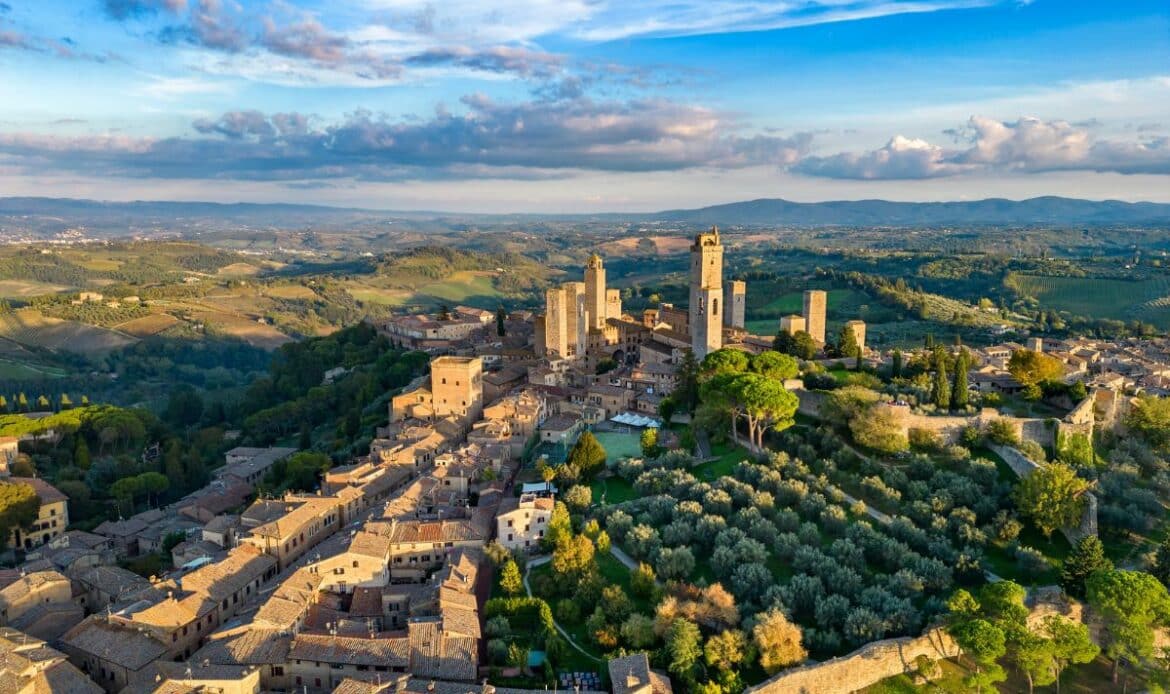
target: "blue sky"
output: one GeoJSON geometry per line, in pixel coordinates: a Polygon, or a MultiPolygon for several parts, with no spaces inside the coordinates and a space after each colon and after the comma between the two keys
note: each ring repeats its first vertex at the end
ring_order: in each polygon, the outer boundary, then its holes
{"type": "Polygon", "coordinates": [[[279,0],[0,0],[0,194],[133,199],[299,201],[384,208],[486,211],[552,211],[655,210],[752,198],[945,200],[1045,195],[1170,201],[1170,9],[1165,0],[1121,2],[950,0],[641,0],[357,0],[350,2],[279,0]]]}

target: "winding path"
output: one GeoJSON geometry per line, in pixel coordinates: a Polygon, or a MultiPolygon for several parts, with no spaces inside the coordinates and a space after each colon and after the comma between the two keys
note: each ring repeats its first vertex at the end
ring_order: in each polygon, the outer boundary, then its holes
{"type": "MultiPolygon", "coordinates": [[[[525,565],[525,571],[523,577],[523,583],[526,593],[530,597],[534,597],[530,586],[529,579],[530,571],[533,567],[544,565],[551,561],[551,556],[545,555],[539,557],[535,557],[528,560],[525,565]]],[[[559,623],[557,623],[554,616],[553,622],[556,629],[561,636],[565,638],[567,642],[582,654],[594,661],[600,663],[604,663],[604,660],[588,652],[575,641],[559,623]]]]}

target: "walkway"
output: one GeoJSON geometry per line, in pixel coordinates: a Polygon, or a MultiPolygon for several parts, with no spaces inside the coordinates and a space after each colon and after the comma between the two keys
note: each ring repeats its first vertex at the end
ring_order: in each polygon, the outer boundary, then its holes
{"type": "Polygon", "coordinates": [[[631,571],[633,571],[637,569],[639,565],[636,561],[616,545],[611,543],[610,548],[610,554],[631,571]]]}
{"type": "MultiPolygon", "coordinates": [[[[534,597],[529,582],[530,571],[533,567],[543,565],[551,561],[551,556],[546,555],[532,558],[527,561],[525,567],[525,572],[523,576],[523,583],[526,593],[530,597],[534,597]]],[[[599,663],[604,663],[605,661],[588,652],[575,641],[559,623],[557,623],[554,616],[553,622],[556,629],[560,634],[575,649],[590,659],[599,663]]]]}

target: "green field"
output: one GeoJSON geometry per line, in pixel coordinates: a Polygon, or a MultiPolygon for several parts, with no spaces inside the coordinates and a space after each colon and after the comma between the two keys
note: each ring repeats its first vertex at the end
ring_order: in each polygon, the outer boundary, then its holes
{"type": "Polygon", "coordinates": [[[1163,327],[1170,327],[1170,277],[1131,281],[1114,279],[1066,277],[1048,277],[1013,273],[1004,279],[1004,285],[1022,294],[1036,298],[1042,306],[1083,316],[1124,320],[1138,319],[1163,327]]]}
{"type": "Polygon", "coordinates": [[[633,457],[641,457],[640,431],[631,433],[613,432],[594,432],[595,436],[607,453],[607,464],[611,465],[624,458],[633,457]]]}
{"type": "Polygon", "coordinates": [[[15,380],[40,380],[48,378],[59,378],[66,375],[66,371],[61,368],[41,366],[25,362],[0,359],[0,378],[15,380]]]}
{"type": "Polygon", "coordinates": [[[486,297],[495,300],[504,295],[493,284],[493,273],[476,271],[458,271],[446,279],[425,283],[413,288],[391,287],[384,288],[362,283],[350,285],[347,290],[352,296],[362,302],[393,306],[417,305],[434,307],[444,303],[451,305],[480,299],[481,304],[486,297]]]}
{"type": "Polygon", "coordinates": [[[0,298],[21,298],[46,294],[53,294],[66,291],[70,288],[63,285],[40,282],[29,280],[4,279],[0,281],[0,298]]]}
{"type": "MultiPolygon", "coordinates": [[[[853,312],[862,305],[870,303],[869,297],[862,293],[849,289],[831,289],[827,291],[828,297],[827,309],[830,313],[835,310],[853,312]]],[[[760,309],[770,311],[778,311],[784,314],[801,314],[803,310],[803,292],[790,292],[774,299],[763,305],[760,309]]],[[[747,291],[751,291],[751,285],[747,291]]]]}

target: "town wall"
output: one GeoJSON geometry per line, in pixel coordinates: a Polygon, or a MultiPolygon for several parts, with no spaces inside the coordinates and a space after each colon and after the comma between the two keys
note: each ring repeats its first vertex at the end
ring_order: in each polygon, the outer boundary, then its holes
{"type": "MultiPolygon", "coordinates": [[[[953,639],[940,628],[934,627],[918,637],[904,637],[872,642],[845,656],[818,663],[788,669],[754,687],[746,688],[746,694],[850,694],[890,677],[917,671],[915,660],[921,656],[934,660],[957,657],[959,649],[953,639]]],[[[1049,615],[1060,615],[1075,622],[1083,622],[1089,617],[1081,603],[1064,595],[1057,585],[1032,589],[1028,597],[1029,612],[1028,625],[1034,627],[1049,615]]],[[[1089,619],[1090,636],[1097,642],[1101,627],[1089,619]]]]}
{"type": "Polygon", "coordinates": [[[941,629],[935,628],[916,638],[906,637],[878,641],[868,644],[848,655],[811,665],[807,665],[786,670],[755,687],[749,687],[746,694],[846,694],[862,689],[883,679],[916,671],[915,661],[920,655],[935,660],[956,657],[959,650],[954,640],[941,629]]]}

